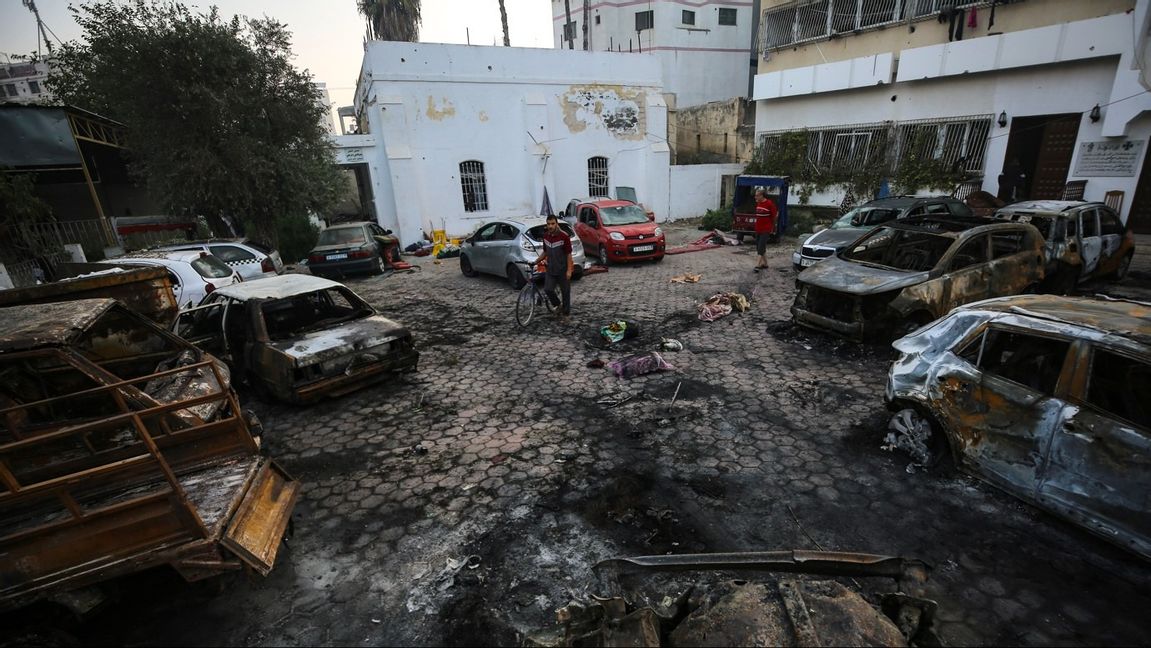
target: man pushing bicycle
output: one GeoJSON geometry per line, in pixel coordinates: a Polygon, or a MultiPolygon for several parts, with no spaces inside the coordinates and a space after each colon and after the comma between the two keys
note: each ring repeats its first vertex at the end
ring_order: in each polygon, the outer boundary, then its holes
{"type": "Polygon", "coordinates": [[[570,288],[573,269],[572,245],[570,237],[559,228],[557,215],[551,214],[546,217],[546,228],[543,238],[543,251],[535,263],[546,262],[544,292],[553,306],[561,306],[556,312],[561,321],[566,321],[570,313],[570,288]],[[554,293],[558,283],[562,297],[562,304],[554,293]]]}

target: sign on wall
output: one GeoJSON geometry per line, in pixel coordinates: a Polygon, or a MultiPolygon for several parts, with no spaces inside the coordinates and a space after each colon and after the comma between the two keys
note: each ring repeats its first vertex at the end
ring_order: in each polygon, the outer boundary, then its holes
{"type": "Polygon", "coordinates": [[[362,148],[338,148],[336,151],[336,160],[337,164],[354,164],[364,162],[364,152],[362,148]]]}
{"type": "Polygon", "coordinates": [[[1128,177],[1135,176],[1145,141],[1140,140],[1136,141],[1124,139],[1120,140],[1089,141],[1080,143],[1076,165],[1073,175],[1081,177],[1128,177]]]}

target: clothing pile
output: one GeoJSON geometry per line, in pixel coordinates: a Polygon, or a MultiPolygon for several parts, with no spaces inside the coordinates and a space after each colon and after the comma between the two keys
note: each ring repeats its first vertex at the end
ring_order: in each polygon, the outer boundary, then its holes
{"type": "Polygon", "coordinates": [[[674,370],[674,366],[666,362],[658,352],[651,352],[642,354],[631,355],[611,362],[608,366],[616,376],[623,378],[629,378],[657,371],[674,370]]]}
{"type": "Polygon", "coordinates": [[[636,322],[625,320],[618,320],[609,323],[605,326],[601,327],[600,332],[601,337],[605,343],[610,345],[625,339],[630,339],[639,335],[639,326],[636,322]]]}
{"type": "Polygon", "coordinates": [[[699,314],[698,318],[702,321],[710,322],[730,314],[734,309],[744,313],[749,307],[749,301],[743,294],[731,292],[715,294],[697,307],[699,314]]]}
{"type": "Polygon", "coordinates": [[[434,246],[433,242],[429,240],[423,239],[408,246],[403,250],[407,253],[417,256],[427,256],[431,254],[434,246]]]}
{"type": "Polygon", "coordinates": [[[460,257],[460,248],[455,245],[447,244],[442,247],[436,255],[437,259],[460,257]]]}

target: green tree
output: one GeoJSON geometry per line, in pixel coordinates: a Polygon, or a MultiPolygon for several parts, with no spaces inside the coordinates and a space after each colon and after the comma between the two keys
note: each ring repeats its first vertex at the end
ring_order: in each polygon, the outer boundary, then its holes
{"type": "Polygon", "coordinates": [[[254,236],[277,244],[277,218],[322,211],[335,199],[340,183],[327,134],[321,123],[327,112],[309,74],[291,65],[290,34],[284,25],[272,19],[222,18],[215,7],[200,14],[169,0],[154,2],[101,0],[70,7],[83,31],[83,41],[65,43],[58,54],[58,70],[49,78],[49,86],[61,100],[117,120],[128,126],[129,166],[138,180],[173,213],[203,214],[217,230],[225,217],[252,225],[254,236]]]}
{"type": "Polygon", "coordinates": [[[421,6],[419,0],[357,0],[359,12],[367,18],[370,38],[377,40],[417,42],[419,27],[421,23],[421,6]]]}
{"type": "Polygon", "coordinates": [[[0,167],[0,247],[0,251],[11,251],[23,255],[29,253],[36,254],[47,251],[48,247],[25,227],[29,224],[53,221],[52,211],[48,204],[35,195],[34,177],[29,174],[12,172],[0,167]]]}

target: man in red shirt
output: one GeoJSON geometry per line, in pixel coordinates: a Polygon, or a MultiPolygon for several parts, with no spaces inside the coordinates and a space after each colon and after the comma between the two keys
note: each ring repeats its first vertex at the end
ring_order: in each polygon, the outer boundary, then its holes
{"type": "Polygon", "coordinates": [[[767,198],[764,189],[758,188],[755,193],[756,209],[757,216],[755,228],[757,245],[758,261],[757,266],[753,269],[757,272],[768,267],[765,254],[769,237],[774,233],[778,211],[773,201],[767,198]]]}
{"type": "Polygon", "coordinates": [[[560,306],[558,317],[565,322],[570,314],[570,282],[573,270],[572,246],[570,237],[559,228],[557,217],[553,214],[547,217],[543,239],[543,251],[538,259],[537,263],[546,259],[545,282],[544,291],[553,306],[560,306]],[[557,283],[561,290],[562,304],[555,294],[557,283]]]}

